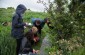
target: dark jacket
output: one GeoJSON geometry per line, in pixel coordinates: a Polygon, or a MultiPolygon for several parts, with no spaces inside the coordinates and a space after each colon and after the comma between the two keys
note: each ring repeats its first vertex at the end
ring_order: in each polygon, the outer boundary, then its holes
{"type": "Polygon", "coordinates": [[[32,44],[34,43],[32,43],[34,35],[30,29],[25,35],[26,36],[22,39],[21,52],[27,54],[25,53],[33,52],[32,44]]]}
{"type": "Polygon", "coordinates": [[[25,35],[25,36],[30,42],[33,41],[34,33],[33,35],[32,30],[29,30],[25,35]]]}
{"type": "Polygon", "coordinates": [[[34,26],[35,26],[39,29],[42,29],[44,27],[45,23],[45,21],[39,18],[32,18],[32,22],[34,26]],[[36,20],[40,20],[41,23],[40,26],[37,26],[36,24],[36,20]]]}
{"type": "Polygon", "coordinates": [[[21,53],[26,54],[30,52],[33,52],[33,49],[31,44],[29,40],[25,37],[22,39],[21,52],[21,53]]]}
{"type": "MultiPolygon", "coordinates": [[[[45,24],[45,20],[43,20],[39,18],[32,18],[32,22],[34,26],[36,26],[39,30],[43,28],[45,24]],[[41,23],[40,26],[37,26],[35,21],[37,20],[40,20],[41,23]]],[[[46,24],[48,25],[47,26],[51,29],[55,28],[53,27],[51,22],[50,22],[46,24]]]]}
{"type": "Polygon", "coordinates": [[[19,39],[23,37],[24,35],[24,29],[25,23],[23,23],[22,14],[25,12],[26,8],[24,5],[20,4],[21,5],[18,5],[16,9],[16,13],[14,15],[12,19],[12,29],[11,33],[14,38],[19,39]]]}

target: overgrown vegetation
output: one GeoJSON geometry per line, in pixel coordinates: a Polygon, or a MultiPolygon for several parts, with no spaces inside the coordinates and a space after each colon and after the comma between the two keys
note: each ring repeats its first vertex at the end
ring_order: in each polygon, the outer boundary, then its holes
{"type": "Polygon", "coordinates": [[[47,10],[50,15],[51,18],[50,19],[52,23],[52,24],[54,27],[54,29],[49,31],[52,31],[48,33],[50,33],[50,38],[52,43],[52,47],[53,48],[49,49],[50,55],[52,54],[50,53],[55,53],[52,55],[85,55],[84,51],[85,52],[84,48],[85,50],[85,39],[84,41],[85,37],[85,24],[84,26],[85,22],[85,1],[83,0],[54,0],[54,2],[51,2],[49,6],[49,9],[47,10]],[[81,48],[81,52],[80,50],[81,48]]]}
{"type": "MultiPolygon", "coordinates": [[[[42,37],[46,36],[46,34],[49,34],[49,38],[52,45],[51,48],[47,48],[46,51],[49,52],[49,55],[85,55],[85,39],[84,41],[85,37],[85,0],[54,0],[54,2],[50,2],[49,0],[49,7],[50,8],[46,7],[47,13],[38,12],[26,11],[26,13],[24,15],[24,21],[27,22],[31,22],[30,18],[34,17],[35,18],[42,18],[42,19],[46,17],[50,17],[50,22],[51,20],[52,26],[55,28],[51,29],[48,29],[47,26],[45,26],[42,32],[43,33],[42,37]]],[[[15,55],[15,48],[16,46],[15,41],[11,36],[10,34],[11,30],[11,25],[5,26],[2,25],[2,23],[6,21],[11,23],[12,16],[14,11],[15,10],[11,8],[10,10],[10,8],[6,9],[2,8],[1,10],[0,8],[0,55],[15,55]]],[[[44,6],[47,4],[43,2],[45,1],[38,0],[40,1],[38,2],[44,4],[44,6]]],[[[37,46],[39,47],[35,47],[33,48],[39,49],[41,43],[37,46]]]]}
{"type": "MultiPolygon", "coordinates": [[[[7,8],[9,9],[1,8],[0,9],[0,55],[15,55],[16,50],[15,52],[16,47],[16,43],[14,38],[11,37],[11,23],[12,17],[15,11],[16,10],[11,7],[7,8]],[[3,23],[6,22],[9,24],[7,26],[3,26],[2,22],[3,23]]],[[[23,19],[24,17],[24,22],[29,22],[27,23],[31,22],[31,18],[42,18],[43,19],[47,17],[47,14],[42,12],[35,12],[27,10],[26,13],[25,12],[23,19]]],[[[42,38],[40,42],[41,43],[39,43],[35,46],[33,46],[34,49],[38,49],[39,51],[42,41],[43,38],[46,34],[45,35],[46,31],[45,29],[47,29],[47,27],[46,25],[44,30],[43,28],[44,31],[42,31],[43,35],[42,33],[42,38]]],[[[28,28],[26,28],[25,31],[26,32],[30,29],[28,28]]]]}

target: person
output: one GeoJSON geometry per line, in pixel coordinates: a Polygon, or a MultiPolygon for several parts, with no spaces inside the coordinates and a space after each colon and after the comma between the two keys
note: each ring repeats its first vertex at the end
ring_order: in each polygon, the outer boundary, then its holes
{"type": "Polygon", "coordinates": [[[39,36],[38,38],[37,31],[38,31],[37,27],[33,26],[29,31],[25,33],[25,37],[27,37],[27,38],[31,43],[31,44],[35,43],[39,41],[39,36]],[[35,34],[36,34],[36,35],[35,36],[35,34]]]}
{"type": "Polygon", "coordinates": [[[22,45],[21,49],[21,53],[24,54],[29,54],[29,52],[33,53],[37,53],[38,51],[39,50],[34,50],[32,47],[33,42],[38,42],[39,40],[38,36],[36,39],[34,36],[35,32],[36,34],[38,30],[36,27],[32,27],[32,29],[31,29],[26,33],[24,38],[22,39],[22,43],[21,47],[22,45]]]}
{"type": "Polygon", "coordinates": [[[51,29],[53,29],[54,28],[52,24],[53,23],[49,21],[51,20],[47,20],[47,26],[51,29]]]}
{"type": "Polygon", "coordinates": [[[27,26],[28,24],[23,22],[23,20],[22,16],[26,10],[26,8],[23,4],[19,4],[16,9],[14,16],[13,14],[12,23],[12,28],[11,32],[12,38],[13,36],[16,40],[17,45],[16,48],[16,55],[18,55],[20,50],[20,46],[22,41],[22,39],[24,36],[24,26],[27,26]]]}
{"type": "Polygon", "coordinates": [[[39,18],[34,18],[30,19],[32,20],[33,27],[34,26],[38,28],[38,32],[41,36],[41,29],[44,27],[45,23],[47,24],[50,29],[52,27],[48,24],[51,24],[49,20],[49,18],[46,18],[43,20],[39,18]]]}

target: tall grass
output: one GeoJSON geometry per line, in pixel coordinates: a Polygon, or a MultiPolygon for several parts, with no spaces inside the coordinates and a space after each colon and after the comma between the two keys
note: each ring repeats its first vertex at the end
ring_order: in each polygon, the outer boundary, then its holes
{"type": "MultiPolygon", "coordinates": [[[[14,38],[12,38],[12,36],[11,36],[11,25],[5,26],[2,25],[3,22],[7,21],[7,22],[10,22],[11,24],[12,16],[13,16],[14,10],[7,10],[7,9],[3,10],[0,9],[0,55],[15,55],[16,54],[16,51],[15,50],[16,50],[16,42],[14,38]]],[[[24,18],[24,22],[31,22],[31,19],[33,16],[34,18],[42,18],[42,19],[44,18],[47,17],[46,13],[42,13],[42,12],[32,12],[32,11],[30,11],[28,12],[27,10],[26,13],[25,13],[23,18],[24,18]]],[[[37,46],[33,48],[39,49],[40,46],[40,44],[37,46]]],[[[43,36],[45,36],[45,30],[43,31],[43,36]]],[[[40,43],[42,43],[40,42],[40,43]]],[[[26,31],[27,31],[27,30],[26,31]]]]}
{"type": "Polygon", "coordinates": [[[10,27],[9,26],[5,27],[4,26],[0,26],[0,51],[1,49],[0,54],[3,55],[15,55],[15,49],[16,45],[15,40],[11,37],[10,32],[10,27]]]}

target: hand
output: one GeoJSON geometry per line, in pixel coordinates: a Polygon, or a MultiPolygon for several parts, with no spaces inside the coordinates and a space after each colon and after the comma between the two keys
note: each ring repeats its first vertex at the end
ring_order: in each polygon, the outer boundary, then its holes
{"type": "Polygon", "coordinates": [[[25,22],[26,26],[29,26],[29,23],[26,22],[26,24],[25,22]]]}
{"type": "Polygon", "coordinates": [[[40,51],[41,50],[36,50],[36,53],[39,53],[40,51]]]}
{"type": "Polygon", "coordinates": [[[41,50],[37,50],[33,49],[33,53],[39,53],[40,51],[41,50]]]}
{"type": "Polygon", "coordinates": [[[26,28],[26,26],[23,27],[26,28]]]}
{"type": "Polygon", "coordinates": [[[35,49],[33,49],[33,53],[36,53],[35,49]]]}
{"type": "Polygon", "coordinates": [[[36,42],[38,41],[34,38],[33,37],[34,42],[36,42]]]}
{"type": "Polygon", "coordinates": [[[34,37],[34,41],[37,42],[39,41],[39,37],[34,37]]]}

